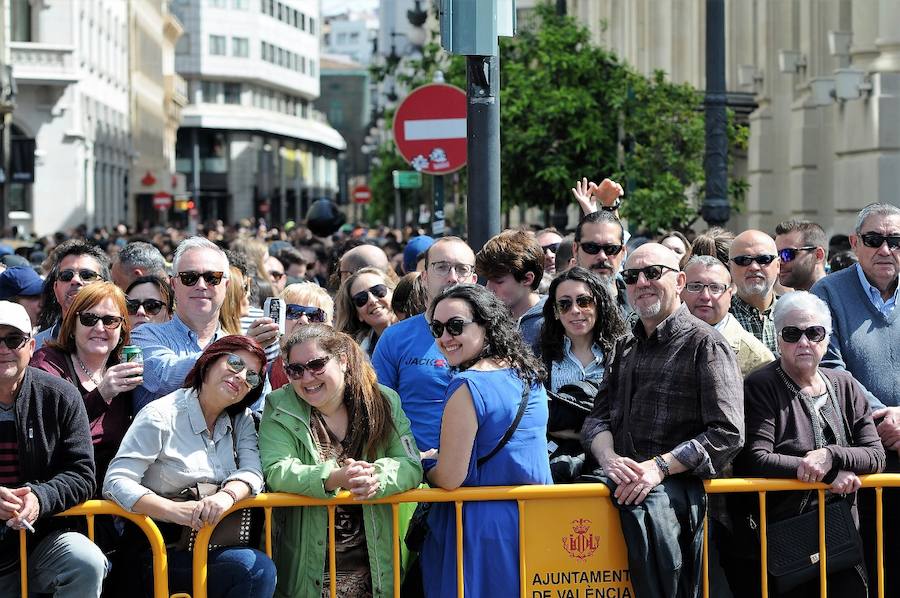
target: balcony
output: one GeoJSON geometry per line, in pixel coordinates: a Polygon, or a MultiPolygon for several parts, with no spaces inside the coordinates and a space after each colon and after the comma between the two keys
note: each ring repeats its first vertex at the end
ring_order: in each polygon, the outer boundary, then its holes
{"type": "Polygon", "coordinates": [[[186,81],[181,75],[175,74],[170,74],[165,76],[165,90],[167,102],[172,102],[182,107],[188,105],[188,85],[186,81]]]}
{"type": "Polygon", "coordinates": [[[74,47],[50,44],[25,42],[10,42],[10,49],[14,76],[19,84],[27,84],[61,86],[66,86],[79,80],[80,76],[76,64],[74,47]]]}

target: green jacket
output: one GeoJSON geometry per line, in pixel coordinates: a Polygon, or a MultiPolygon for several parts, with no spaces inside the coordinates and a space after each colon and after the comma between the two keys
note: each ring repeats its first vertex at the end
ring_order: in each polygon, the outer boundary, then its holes
{"type": "MultiPolygon", "coordinates": [[[[275,492],[286,492],[317,498],[327,498],[336,494],[325,490],[324,484],[331,472],[340,467],[335,460],[321,461],[311,435],[309,405],[296,394],[290,384],[268,395],[259,433],[259,445],[264,474],[268,489],[275,492]]],[[[274,559],[278,570],[276,596],[295,598],[320,598],[327,559],[328,520],[326,507],[294,507],[274,509],[272,530],[274,559]]],[[[422,479],[422,469],[417,448],[407,418],[401,408],[399,396],[392,390],[380,385],[381,391],[391,404],[395,432],[386,447],[380,451],[374,464],[381,483],[376,499],[418,487],[422,479]]],[[[393,569],[392,518],[390,505],[362,505],[364,524],[374,596],[387,598],[393,595],[393,569]]],[[[402,540],[416,504],[409,503],[400,507],[400,536],[402,540]]],[[[405,568],[407,554],[405,544],[401,540],[401,562],[405,568]]]]}

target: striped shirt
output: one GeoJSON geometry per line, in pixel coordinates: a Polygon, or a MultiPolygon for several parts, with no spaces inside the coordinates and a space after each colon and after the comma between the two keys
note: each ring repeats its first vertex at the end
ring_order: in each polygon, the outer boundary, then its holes
{"type": "Polygon", "coordinates": [[[17,438],[15,422],[15,402],[7,410],[4,406],[0,406],[0,486],[19,486],[20,480],[17,438]]]}

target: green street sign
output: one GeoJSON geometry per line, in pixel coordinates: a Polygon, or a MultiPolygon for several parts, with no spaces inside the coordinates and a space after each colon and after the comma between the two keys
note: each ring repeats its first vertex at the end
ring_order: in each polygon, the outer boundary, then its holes
{"type": "Polygon", "coordinates": [[[422,176],[420,172],[414,171],[403,171],[393,170],[393,185],[395,189],[416,189],[422,187],[422,176]]]}

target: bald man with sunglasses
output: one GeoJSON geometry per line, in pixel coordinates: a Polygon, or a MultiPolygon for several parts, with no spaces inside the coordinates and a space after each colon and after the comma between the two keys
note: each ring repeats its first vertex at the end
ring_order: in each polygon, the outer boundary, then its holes
{"type": "Polygon", "coordinates": [[[780,267],[777,246],[771,236],[760,230],[747,230],[735,237],[729,251],[729,267],[735,288],[730,311],[742,326],[760,340],[773,354],[777,355],[777,346],[773,315],[773,310],[777,299],[773,288],[779,277],[780,267]]]}

